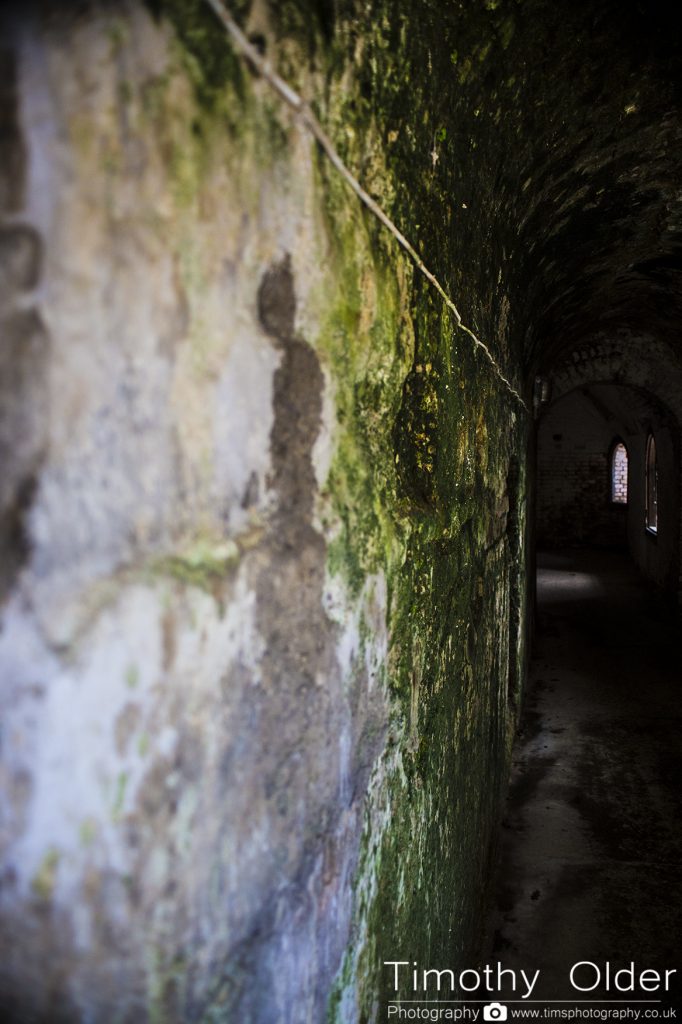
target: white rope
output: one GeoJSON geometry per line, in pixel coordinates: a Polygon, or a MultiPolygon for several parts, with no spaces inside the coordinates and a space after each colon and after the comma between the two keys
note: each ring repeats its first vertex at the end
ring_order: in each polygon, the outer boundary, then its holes
{"type": "Polygon", "coordinates": [[[330,139],[302,97],[281,78],[241,30],[222,0],[206,0],[221,22],[242,54],[252,63],[258,72],[297,114],[320,145],[331,162],[365,206],[378,218],[408,254],[416,266],[437,291],[455,317],[457,327],[469,336],[477,347],[484,353],[496,375],[508,391],[528,413],[528,407],[518,392],[505,376],[487,345],[464,323],[456,306],[436,277],[425,264],[414,247],[384,211],[364,189],[342,160],[330,139]]]}

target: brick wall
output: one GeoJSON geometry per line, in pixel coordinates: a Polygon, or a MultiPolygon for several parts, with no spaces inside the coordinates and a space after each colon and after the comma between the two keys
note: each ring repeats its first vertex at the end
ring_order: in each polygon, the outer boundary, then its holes
{"type": "Polygon", "coordinates": [[[636,564],[648,579],[672,595],[678,592],[680,516],[680,449],[676,416],[648,391],[631,385],[585,384],[557,397],[542,411],[537,435],[537,538],[539,547],[564,547],[580,544],[607,546],[627,546],[636,564]],[[655,436],[658,468],[658,530],[654,533],[646,528],[645,454],[648,434],[655,436]],[[625,444],[628,455],[628,498],[626,506],[611,502],[610,481],[610,457],[617,440],[625,444]]]}
{"type": "Polygon", "coordinates": [[[622,440],[629,449],[629,438],[623,425],[589,391],[577,390],[562,398],[547,410],[540,421],[538,437],[538,472],[537,525],[539,546],[558,547],[584,543],[624,546],[626,542],[626,506],[611,503],[609,481],[609,457],[615,440],[622,440]]]}
{"type": "MultiPolygon", "coordinates": [[[[680,539],[682,532],[680,513],[681,450],[679,425],[682,421],[682,376],[677,367],[673,350],[660,335],[635,336],[625,331],[618,331],[609,337],[601,336],[577,348],[551,371],[553,404],[543,411],[539,426],[537,443],[543,442],[546,471],[552,433],[559,432],[551,424],[558,417],[571,433],[571,407],[576,412],[575,404],[562,405],[572,395],[588,392],[603,412],[622,428],[621,435],[628,446],[629,464],[629,497],[626,515],[628,547],[635,562],[646,577],[676,598],[682,607],[682,580],[680,576],[680,539]],[[659,493],[659,523],[656,535],[649,532],[645,524],[645,459],[646,441],[650,430],[655,434],[657,448],[659,493]]],[[[552,488],[547,473],[539,512],[547,526],[556,521],[552,488]]],[[[551,543],[551,530],[543,526],[544,544],[551,543]]],[[[558,543],[566,535],[559,530],[558,543]]]]}

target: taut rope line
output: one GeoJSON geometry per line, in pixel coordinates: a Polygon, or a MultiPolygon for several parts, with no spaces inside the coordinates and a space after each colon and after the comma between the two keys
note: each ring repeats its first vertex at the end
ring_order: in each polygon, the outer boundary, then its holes
{"type": "Polygon", "coordinates": [[[425,264],[414,247],[396,225],[364,188],[343,162],[332,142],[309,107],[298,93],[274,71],[269,62],[248,39],[238,25],[222,0],[205,0],[217,16],[243,56],[247,58],[287,105],[293,109],[322,148],[330,161],[361,201],[380,221],[408,254],[418,269],[437,291],[455,317],[457,327],[469,336],[477,347],[484,353],[494,372],[507,390],[521,405],[529,413],[528,407],[518,392],[503,373],[491,351],[463,321],[456,306],[439,281],[425,264]]]}

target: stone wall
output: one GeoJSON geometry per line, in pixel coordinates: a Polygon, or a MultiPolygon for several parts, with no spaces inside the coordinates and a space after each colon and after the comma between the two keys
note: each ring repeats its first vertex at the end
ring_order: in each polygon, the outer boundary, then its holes
{"type": "MultiPolygon", "coordinates": [[[[111,1021],[373,1021],[389,992],[386,958],[472,966],[524,664],[527,418],[441,299],[328,163],[303,126],[238,56],[203,3],[130,3],[17,6],[3,11],[0,189],[2,633],[3,791],[0,996],[6,1020],[111,1021]]],[[[236,5],[252,39],[313,104],[348,162],[422,250],[512,378],[516,350],[503,271],[506,227],[492,244],[487,225],[498,208],[496,179],[488,164],[496,123],[478,128],[476,96],[484,73],[510,44],[507,12],[449,13],[472,53],[442,47],[442,10],[380,3],[335,18],[324,4],[236,5]]]]}
{"type": "Polygon", "coordinates": [[[651,416],[647,422],[646,429],[635,436],[631,444],[630,473],[631,484],[628,523],[628,546],[635,562],[645,577],[675,602],[679,603],[679,547],[680,507],[679,434],[675,424],[667,417],[651,416]],[[647,441],[650,431],[654,436],[656,444],[658,491],[658,525],[655,534],[646,528],[646,451],[647,441]]]}
{"type": "Polygon", "coordinates": [[[627,533],[626,506],[613,505],[610,492],[610,457],[613,446],[621,439],[630,448],[631,436],[624,439],[625,427],[587,388],[570,393],[552,405],[541,419],[538,438],[537,541],[541,547],[562,547],[585,544],[625,548],[627,533]]]}
{"type": "Polygon", "coordinates": [[[673,408],[660,398],[674,387],[678,373],[672,360],[667,380],[655,380],[656,392],[650,390],[653,366],[649,349],[616,352],[619,384],[604,384],[603,350],[588,361],[572,360],[568,371],[560,367],[553,381],[557,395],[542,413],[538,428],[537,465],[537,539],[539,546],[559,548],[575,545],[626,546],[644,576],[676,603],[679,599],[680,472],[679,467],[679,399],[672,393],[673,408]],[[621,439],[628,451],[628,506],[619,507],[611,503],[609,489],[609,459],[614,443],[621,439]],[[646,483],[645,462],[647,439],[652,434],[657,444],[659,525],[655,534],[646,528],[646,483]]]}

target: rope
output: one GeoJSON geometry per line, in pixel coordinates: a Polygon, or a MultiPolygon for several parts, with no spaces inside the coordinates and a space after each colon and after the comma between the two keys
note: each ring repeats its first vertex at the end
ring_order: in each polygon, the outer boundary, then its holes
{"type": "Polygon", "coordinates": [[[260,74],[291,109],[295,111],[324,151],[330,161],[364,205],[369,209],[386,228],[410,257],[418,269],[437,291],[455,318],[457,327],[469,336],[477,348],[482,351],[496,375],[507,390],[528,413],[528,407],[518,392],[507,379],[487,345],[465,324],[455,304],[436,277],[425,264],[414,247],[396,225],[364,188],[343,162],[332,142],[309,107],[298,93],[281,78],[241,30],[222,0],[206,0],[243,56],[249,60],[260,74]]]}

